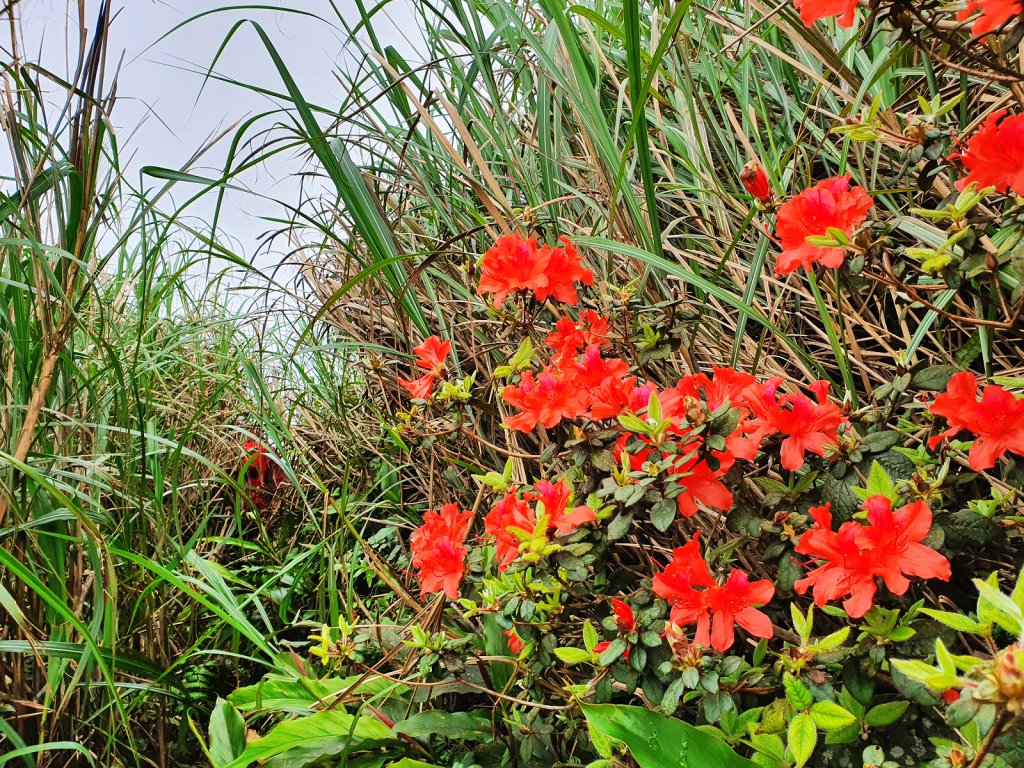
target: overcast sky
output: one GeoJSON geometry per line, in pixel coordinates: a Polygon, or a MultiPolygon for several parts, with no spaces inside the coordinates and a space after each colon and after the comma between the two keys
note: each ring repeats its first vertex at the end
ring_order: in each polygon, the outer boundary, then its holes
{"type": "MultiPolygon", "coordinates": [[[[355,65],[352,56],[346,56],[346,35],[329,0],[261,0],[260,5],[317,14],[323,21],[282,10],[227,10],[209,15],[163,37],[177,25],[204,11],[244,4],[238,0],[118,0],[112,6],[118,13],[112,28],[110,47],[113,61],[123,55],[114,120],[123,156],[130,157],[129,172],[137,184],[139,168],[150,165],[179,168],[210,138],[240,120],[271,108],[272,100],[239,87],[215,81],[203,84],[203,74],[233,25],[243,18],[258,21],[269,33],[304,94],[321,106],[338,105],[344,92],[336,74],[355,65]]],[[[68,70],[68,30],[76,25],[78,0],[23,0],[17,6],[29,51],[38,50],[44,66],[61,74],[68,70]]],[[[280,90],[281,80],[253,29],[242,28],[229,44],[215,68],[220,75],[280,90]]],[[[235,194],[228,203],[222,219],[224,232],[236,240],[240,254],[252,261],[260,233],[272,228],[258,217],[279,213],[275,206],[254,197],[235,194]]],[[[410,61],[419,60],[418,23],[407,0],[393,0],[377,18],[376,31],[383,44],[396,46],[410,61]]],[[[296,200],[299,185],[293,177],[303,166],[299,157],[282,155],[242,179],[249,188],[287,200],[296,200]]],[[[219,169],[227,151],[226,142],[205,156],[198,169],[219,169]]],[[[359,16],[355,0],[335,0],[334,4],[348,23],[355,23],[359,16]]],[[[259,265],[271,268],[281,253],[260,254],[259,265]]],[[[87,2],[90,27],[99,6],[98,0],[87,2]]],[[[176,192],[179,200],[186,190],[176,192]]]]}

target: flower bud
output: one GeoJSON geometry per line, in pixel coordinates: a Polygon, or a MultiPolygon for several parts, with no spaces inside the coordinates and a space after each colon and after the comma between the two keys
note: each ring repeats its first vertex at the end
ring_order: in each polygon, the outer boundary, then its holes
{"type": "Polygon", "coordinates": [[[767,203],[772,199],[773,195],[767,175],[762,165],[757,160],[752,160],[745,165],[740,173],[740,179],[746,190],[760,202],[767,203]]]}

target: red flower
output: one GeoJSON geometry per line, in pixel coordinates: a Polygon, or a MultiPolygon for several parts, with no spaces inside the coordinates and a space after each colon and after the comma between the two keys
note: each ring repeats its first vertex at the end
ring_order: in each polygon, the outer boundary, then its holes
{"type": "Polygon", "coordinates": [[[508,647],[512,653],[518,656],[522,651],[525,646],[525,644],[514,628],[503,632],[507,639],[508,647]]]}
{"type": "Polygon", "coordinates": [[[795,582],[795,590],[800,594],[805,594],[808,589],[812,589],[816,605],[820,606],[844,598],[843,607],[852,618],[861,618],[873,605],[876,592],[876,585],[872,568],[863,554],[859,536],[861,524],[851,521],[844,523],[837,532],[832,531],[830,504],[819,507],[811,508],[810,513],[815,522],[814,526],[802,535],[795,548],[796,552],[812,556],[825,562],[802,579],[795,582]]]}
{"type": "MultiPolygon", "coordinates": [[[[1001,110],[991,114],[967,142],[965,151],[951,155],[951,159],[960,159],[969,174],[955,185],[960,191],[969,184],[976,183],[980,188],[993,187],[1001,193],[1013,192],[1018,195],[1024,195],[1024,114],[1007,116],[1007,110],[1001,110]]],[[[1019,13],[1020,3],[1017,3],[1019,13]]]]}
{"type": "Polygon", "coordinates": [[[597,421],[616,417],[625,412],[636,413],[645,409],[648,405],[651,393],[657,389],[650,383],[638,386],[636,377],[619,378],[609,377],[591,391],[593,401],[590,408],[589,417],[597,421]]]}
{"type": "MultiPolygon", "coordinates": [[[[712,470],[707,461],[696,456],[673,467],[670,471],[677,483],[685,489],[676,498],[677,504],[680,514],[688,519],[698,512],[698,502],[716,510],[728,510],[733,505],[733,495],[720,479],[734,463],[732,457],[727,454],[717,452],[713,454],[719,459],[719,469],[712,470]]],[[[687,450],[694,450],[697,445],[688,445],[687,450]]]]}
{"type": "MultiPolygon", "coordinates": [[[[751,583],[744,571],[732,570],[724,585],[706,590],[705,594],[709,611],[712,615],[710,647],[723,652],[732,647],[735,641],[734,627],[738,625],[755,637],[768,638],[773,637],[773,626],[769,617],[757,608],[770,602],[774,595],[774,588],[771,582],[765,579],[751,583]]],[[[696,642],[707,647],[707,642],[698,635],[696,642]]]]}
{"type": "Polygon", "coordinates": [[[502,396],[505,401],[520,409],[520,413],[508,419],[505,423],[511,429],[526,432],[532,431],[539,424],[551,429],[564,419],[573,419],[584,414],[590,405],[586,391],[581,389],[573,376],[548,366],[535,378],[531,370],[524,371],[519,385],[510,385],[503,388],[502,396]]]}
{"type": "Polygon", "coordinates": [[[567,506],[572,494],[571,487],[563,481],[554,484],[545,480],[538,480],[534,485],[534,491],[523,494],[522,500],[513,492],[505,495],[485,517],[485,532],[495,540],[498,570],[504,572],[519,555],[521,542],[534,533],[540,514],[547,515],[547,530],[563,535],[570,533],[579,526],[595,519],[595,511],[586,506],[578,506],[567,512],[567,506]],[[528,502],[540,502],[535,508],[531,508],[528,502]]]}
{"type": "Polygon", "coordinates": [[[863,188],[856,186],[850,189],[851,175],[846,175],[821,181],[780,206],[777,216],[777,233],[783,248],[776,261],[776,274],[782,276],[802,266],[810,272],[815,262],[830,268],[838,268],[844,261],[843,248],[818,247],[807,242],[807,237],[828,235],[828,228],[836,228],[848,235],[864,223],[874,203],[863,188]]]}
{"type": "Polygon", "coordinates": [[[894,512],[887,497],[877,494],[866,501],[868,525],[850,521],[843,524],[837,533],[831,530],[832,520],[829,505],[810,509],[815,525],[802,535],[795,549],[798,553],[811,555],[826,562],[795,583],[795,590],[802,595],[811,587],[817,605],[847,597],[842,606],[852,618],[861,618],[873,605],[876,592],[876,577],[882,578],[888,589],[896,595],[904,595],[910,585],[909,577],[948,580],[951,574],[949,562],[945,557],[921,543],[928,535],[932,522],[931,510],[924,501],[913,502],[894,512]]]}
{"type": "Polygon", "coordinates": [[[593,344],[586,348],[579,361],[571,364],[576,385],[589,391],[601,386],[606,379],[620,379],[628,373],[629,367],[627,363],[618,357],[608,359],[601,357],[601,349],[599,345],[593,344]]]}
{"type": "Polygon", "coordinates": [[[514,533],[519,530],[524,536],[532,533],[536,524],[535,514],[525,502],[513,493],[508,493],[492,509],[485,518],[485,532],[494,538],[499,571],[504,572],[518,556],[521,538],[514,533]]]}
{"type": "Polygon", "coordinates": [[[464,563],[467,551],[463,544],[473,517],[472,511],[460,512],[455,504],[447,504],[438,512],[428,511],[424,516],[424,523],[410,536],[410,550],[412,554],[412,566],[418,570],[422,595],[443,591],[449,599],[457,599],[459,592],[459,587],[465,571],[464,563]]]}
{"type": "Polygon", "coordinates": [[[672,560],[662,573],[655,575],[653,582],[654,593],[671,603],[670,622],[679,626],[696,624],[695,644],[723,652],[732,646],[735,640],[734,630],[736,623],[756,637],[771,637],[773,633],[771,620],[756,608],[769,602],[774,595],[774,587],[767,579],[751,583],[744,572],[737,570],[731,572],[724,585],[719,585],[712,576],[700,552],[697,533],[694,537],[686,546],[674,550],[672,560]]]}
{"type": "Polygon", "coordinates": [[[794,7],[800,12],[800,16],[805,26],[810,27],[817,21],[826,18],[838,16],[842,17],[837,22],[840,27],[849,28],[854,24],[856,9],[858,5],[858,0],[794,0],[794,7]]]}
{"type": "Polygon", "coordinates": [[[560,239],[562,245],[552,249],[545,245],[541,250],[548,250],[547,271],[548,282],[534,291],[538,300],[543,302],[550,296],[559,302],[575,305],[578,301],[578,295],[575,286],[576,281],[588,286],[593,284],[594,279],[593,272],[583,267],[577,249],[566,237],[560,239]]]}
{"type": "Polygon", "coordinates": [[[560,534],[568,534],[581,525],[595,520],[595,514],[594,510],[585,505],[577,506],[570,512],[566,511],[567,504],[572,495],[572,488],[563,481],[553,484],[546,480],[538,480],[534,485],[534,493],[523,494],[528,501],[539,500],[543,505],[543,510],[538,506],[538,515],[541,511],[548,516],[548,527],[554,529],[560,534]]]}
{"type": "Polygon", "coordinates": [[[619,632],[623,634],[629,634],[635,632],[637,628],[633,611],[628,604],[621,600],[612,598],[611,603],[616,622],[616,626],[619,632]]]}
{"type": "Polygon", "coordinates": [[[274,462],[270,458],[266,447],[254,439],[250,439],[245,442],[243,447],[246,453],[245,466],[245,483],[249,491],[249,496],[255,506],[259,509],[266,509],[270,501],[270,493],[285,481],[284,471],[274,462]]]}
{"type": "Polygon", "coordinates": [[[492,303],[495,308],[499,307],[509,292],[532,291],[540,302],[550,297],[564,303],[575,304],[579,300],[574,283],[593,284],[593,272],[583,267],[575,246],[566,238],[561,238],[561,245],[552,248],[546,245],[538,247],[536,237],[527,240],[516,234],[501,237],[492,248],[486,252],[481,262],[481,278],[477,290],[478,295],[493,294],[492,303]]]}
{"type": "Polygon", "coordinates": [[[861,527],[862,548],[875,576],[882,578],[888,590],[897,595],[904,595],[910,585],[907,575],[922,579],[937,578],[947,582],[951,575],[950,564],[946,558],[921,542],[928,536],[932,525],[932,514],[926,501],[918,500],[893,511],[890,499],[882,494],[867,498],[866,504],[868,525],[861,527]]]}
{"type": "Polygon", "coordinates": [[[556,324],[556,330],[546,337],[545,343],[556,352],[555,358],[559,366],[563,366],[576,357],[582,349],[592,345],[603,347],[611,343],[608,338],[610,330],[608,321],[592,310],[585,310],[577,323],[569,317],[561,317],[556,324]]]}
{"type": "Polygon", "coordinates": [[[409,391],[412,397],[425,400],[431,397],[435,378],[443,373],[445,366],[445,358],[451,353],[451,342],[447,340],[442,342],[437,336],[431,336],[413,350],[416,356],[416,366],[428,370],[423,376],[410,380],[399,378],[398,382],[409,391]]]}
{"type": "Polygon", "coordinates": [[[930,409],[933,414],[945,417],[950,425],[948,430],[930,439],[929,446],[933,449],[944,438],[954,436],[963,429],[978,435],[969,453],[969,465],[975,472],[993,467],[999,457],[1008,451],[1020,455],[1024,455],[1024,399],[1016,398],[1011,392],[998,385],[986,385],[978,402],[978,382],[974,374],[965,371],[956,374],[950,379],[945,392],[938,394],[930,409]]]}
{"type": "Polygon", "coordinates": [[[416,379],[406,379],[398,378],[398,383],[402,386],[409,392],[411,397],[416,399],[427,400],[431,397],[436,376],[430,373],[428,373],[416,379]]]}
{"type": "Polygon", "coordinates": [[[547,266],[551,256],[551,249],[538,249],[536,237],[527,240],[516,234],[501,236],[492,248],[485,253],[481,265],[481,277],[477,290],[478,295],[489,293],[494,294],[492,301],[494,308],[499,307],[508,293],[521,290],[537,291],[548,286],[547,266]]]}
{"type": "Polygon", "coordinates": [[[744,166],[740,173],[740,180],[747,191],[760,202],[766,203],[772,199],[773,195],[765,170],[758,161],[752,160],[744,166]]]}
{"type": "Polygon", "coordinates": [[[998,31],[1010,20],[1020,16],[1024,9],[1024,4],[1018,0],[967,0],[966,8],[958,13],[957,20],[961,22],[967,20],[977,11],[981,12],[971,28],[971,34],[976,37],[980,37],[990,32],[998,31]]]}
{"type": "Polygon", "coordinates": [[[780,459],[783,467],[791,472],[800,469],[805,461],[805,453],[809,452],[824,457],[827,448],[836,445],[838,427],[846,421],[841,410],[827,399],[828,383],[823,381],[814,382],[810,387],[815,396],[815,401],[800,393],[790,394],[777,397],[776,391],[780,380],[776,379],[763,386],[760,399],[750,401],[758,416],[756,421],[764,431],[781,433],[786,436],[781,445],[780,459]]]}

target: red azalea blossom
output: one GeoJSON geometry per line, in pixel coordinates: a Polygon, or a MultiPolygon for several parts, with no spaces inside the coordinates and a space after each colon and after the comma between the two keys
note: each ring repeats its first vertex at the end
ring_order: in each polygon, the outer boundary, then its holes
{"type": "Polygon", "coordinates": [[[521,639],[514,628],[510,630],[505,630],[503,633],[507,639],[508,647],[512,653],[518,656],[522,651],[526,644],[521,639]]]}
{"type": "Polygon", "coordinates": [[[555,529],[559,534],[568,534],[576,528],[595,519],[595,513],[593,509],[584,505],[578,506],[571,511],[566,510],[567,504],[572,495],[572,490],[568,484],[563,481],[553,484],[546,480],[539,480],[534,485],[534,493],[523,494],[528,501],[537,500],[543,504],[543,513],[548,516],[548,526],[555,529]]]}
{"type": "Polygon", "coordinates": [[[399,384],[406,388],[413,398],[427,400],[432,395],[435,379],[443,373],[445,366],[445,359],[451,352],[451,343],[448,339],[442,342],[437,336],[431,336],[413,350],[416,356],[415,362],[418,367],[426,369],[427,373],[418,378],[412,379],[398,379],[399,384]]]}
{"type": "Polygon", "coordinates": [[[506,425],[511,429],[526,432],[532,431],[539,424],[551,429],[564,419],[572,420],[584,414],[589,407],[589,399],[585,390],[581,389],[571,373],[567,374],[548,366],[536,378],[531,370],[524,371],[519,384],[506,386],[501,390],[504,401],[520,409],[520,413],[506,420],[506,425]]]}
{"type": "Polygon", "coordinates": [[[463,544],[473,518],[472,511],[460,512],[455,504],[447,504],[438,512],[428,511],[424,516],[424,523],[410,536],[410,550],[412,554],[412,566],[418,570],[422,595],[443,591],[449,599],[456,599],[459,594],[459,587],[465,571],[465,559],[467,551],[463,544]]]}
{"type": "Polygon", "coordinates": [[[585,310],[581,314],[578,322],[568,317],[561,317],[556,324],[556,330],[546,337],[545,342],[548,346],[561,354],[567,350],[571,351],[568,357],[573,357],[582,349],[593,344],[604,346],[609,344],[610,327],[608,320],[592,310],[585,310]]]}
{"type": "Polygon", "coordinates": [[[794,8],[799,11],[801,19],[805,26],[810,27],[817,21],[826,18],[840,16],[837,22],[840,27],[848,28],[853,26],[858,0],[794,0],[794,8]]]}
{"type": "Polygon", "coordinates": [[[845,261],[843,248],[820,247],[807,242],[807,238],[813,236],[826,236],[828,228],[836,228],[849,235],[866,221],[868,211],[875,205],[864,189],[858,186],[850,187],[852,177],[848,174],[821,181],[781,205],[777,214],[777,233],[783,250],[776,259],[776,275],[783,276],[802,266],[810,272],[816,262],[830,268],[838,268],[845,261]]]}
{"type": "Polygon", "coordinates": [[[583,267],[577,249],[567,238],[561,238],[560,245],[553,248],[546,245],[538,246],[536,238],[525,239],[517,234],[502,236],[485,254],[481,262],[481,278],[477,288],[478,295],[493,294],[492,303],[495,308],[499,307],[509,293],[520,291],[532,291],[541,302],[550,297],[563,303],[576,304],[578,299],[575,283],[580,282],[586,285],[593,285],[593,272],[583,267]]]}
{"type": "Polygon", "coordinates": [[[800,393],[789,394],[778,397],[777,390],[780,380],[776,379],[762,386],[760,399],[750,401],[757,414],[756,422],[769,433],[779,433],[785,436],[781,446],[780,457],[783,468],[792,471],[798,470],[804,465],[806,452],[824,456],[828,448],[836,445],[838,427],[846,421],[840,408],[827,399],[829,384],[823,381],[815,382],[809,387],[815,396],[815,401],[800,393]]]}
{"type": "Polygon", "coordinates": [[[1024,114],[1008,115],[1005,109],[991,114],[967,142],[963,152],[953,154],[950,159],[960,159],[969,174],[955,185],[960,190],[974,182],[981,188],[994,187],[1001,193],[1013,192],[1018,195],[1024,195],[1024,114]]]}
{"type": "Polygon", "coordinates": [[[593,285],[594,277],[592,271],[583,267],[577,249],[568,239],[563,237],[560,241],[562,245],[554,248],[542,247],[548,251],[547,268],[548,283],[535,290],[538,300],[543,302],[550,296],[559,302],[575,305],[578,301],[578,295],[575,286],[576,281],[588,286],[593,285]]]}
{"type": "Polygon", "coordinates": [[[611,603],[613,612],[615,616],[616,626],[619,632],[623,634],[629,634],[635,632],[637,628],[633,611],[628,604],[621,600],[612,598],[611,603]]]}
{"type": "Polygon", "coordinates": [[[532,533],[536,525],[535,513],[528,504],[513,493],[505,495],[485,517],[485,532],[494,538],[499,571],[504,572],[518,556],[521,538],[515,534],[516,529],[525,535],[532,533]]]}
{"type": "Polygon", "coordinates": [[[501,236],[492,248],[485,253],[481,265],[481,277],[477,290],[478,295],[493,294],[492,303],[495,308],[499,307],[509,292],[528,290],[535,292],[548,286],[548,279],[547,269],[551,254],[550,249],[537,249],[537,238],[525,239],[517,234],[501,236]]]}
{"type": "Polygon", "coordinates": [[[757,608],[770,602],[774,595],[774,587],[768,579],[751,583],[745,573],[736,569],[731,572],[724,585],[719,585],[710,573],[700,551],[697,533],[685,547],[674,549],[672,560],[662,573],[654,575],[653,586],[655,594],[669,601],[671,606],[670,622],[679,626],[696,624],[695,644],[723,652],[734,644],[736,623],[756,637],[770,638],[774,633],[770,619],[757,608]]]}
{"type": "Polygon", "coordinates": [[[981,471],[993,467],[999,457],[1008,452],[1024,456],[1024,398],[1017,398],[1009,391],[999,385],[986,385],[978,401],[978,381],[974,374],[965,371],[955,374],[949,381],[946,391],[938,395],[929,410],[936,415],[945,417],[949,424],[948,430],[930,439],[929,445],[933,450],[944,438],[953,436],[962,430],[970,431],[977,436],[969,453],[969,464],[972,470],[981,471]]]}
{"type": "Polygon", "coordinates": [[[514,491],[506,494],[485,517],[485,532],[494,539],[499,572],[504,572],[519,555],[520,543],[535,531],[541,513],[547,516],[547,530],[562,535],[569,534],[578,527],[595,519],[595,511],[583,505],[567,510],[572,491],[569,485],[563,481],[555,483],[540,479],[534,485],[534,492],[523,493],[523,498],[519,498],[514,491]],[[540,502],[531,509],[529,502],[540,502]]]}
{"type": "Polygon", "coordinates": [[[1020,16],[1024,10],[1024,4],[1019,0],[967,0],[966,8],[958,13],[957,20],[961,22],[965,21],[974,15],[974,13],[980,11],[980,16],[975,20],[970,33],[976,37],[980,37],[994,31],[998,31],[1010,20],[1020,16]]]}
{"type": "Polygon", "coordinates": [[[813,556],[824,563],[795,583],[796,592],[804,595],[810,588],[818,605],[846,597],[843,606],[851,618],[860,618],[873,606],[876,592],[876,578],[881,578],[891,592],[902,596],[910,586],[909,577],[948,580],[952,574],[946,557],[921,543],[931,530],[932,516],[927,503],[918,500],[893,512],[889,498],[876,494],[866,501],[868,525],[852,521],[843,524],[837,533],[831,530],[832,519],[829,504],[809,510],[816,525],[802,535],[795,549],[799,553],[813,556]]]}

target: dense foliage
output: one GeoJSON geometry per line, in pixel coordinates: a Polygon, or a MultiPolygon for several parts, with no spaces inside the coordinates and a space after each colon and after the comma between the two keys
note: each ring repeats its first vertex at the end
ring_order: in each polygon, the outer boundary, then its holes
{"type": "MultiPolygon", "coordinates": [[[[5,212],[3,495],[0,561],[0,743],[15,765],[357,766],[361,768],[503,765],[1013,768],[1024,763],[1024,578],[1020,577],[1024,482],[1024,90],[1018,46],[1024,31],[1020,2],[762,2],[466,3],[419,4],[428,63],[413,66],[371,34],[379,6],[345,29],[366,67],[351,76],[351,102],[324,108],[300,92],[264,27],[250,29],[279,69],[281,109],[262,147],[212,180],[156,168],[147,174],[217,195],[238,171],[302,146],[328,191],[289,204],[289,236],[301,245],[299,327],[251,335],[213,295],[184,313],[152,265],[183,231],[147,197],[110,257],[100,257],[104,207],[132,198],[115,178],[66,222],[61,208],[109,159],[96,75],[69,92],[71,152],[60,141],[17,143],[22,168],[54,168],[5,212]]],[[[34,88],[20,88],[19,136],[38,131],[34,88]]],[[[186,252],[218,251],[217,235],[188,229],[186,252]]]]}

